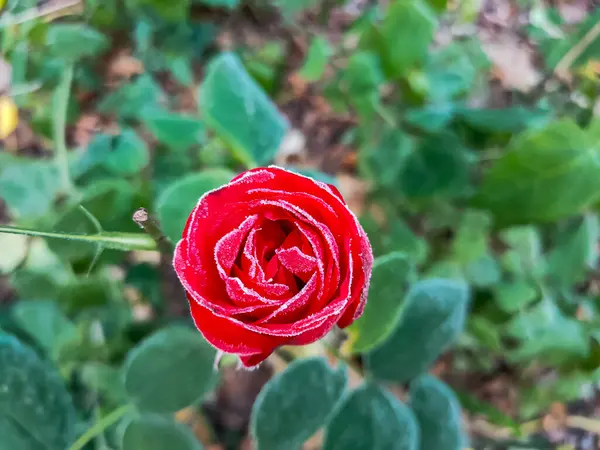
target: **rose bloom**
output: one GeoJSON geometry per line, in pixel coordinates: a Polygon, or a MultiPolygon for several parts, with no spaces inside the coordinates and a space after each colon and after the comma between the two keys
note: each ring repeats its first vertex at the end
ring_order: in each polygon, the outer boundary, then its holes
{"type": "Polygon", "coordinates": [[[371,246],[363,229],[335,187],[283,169],[271,166],[244,172],[229,183],[202,196],[188,219],[174,256],[174,268],[187,293],[193,320],[207,341],[220,351],[238,355],[243,365],[251,367],[263,361],[280,345],[308,345],[323,337],[337,324],[341,328],[347,327],[362,314],[366,301],[373,260],[371,246]]]}

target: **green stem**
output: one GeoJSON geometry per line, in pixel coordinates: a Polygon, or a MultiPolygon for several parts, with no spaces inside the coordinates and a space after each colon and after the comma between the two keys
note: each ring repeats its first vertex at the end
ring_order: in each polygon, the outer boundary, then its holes
{"type": "Polygon", "coordinates": [[[81,450],[92,440],[103,433],[107,429],[121,419],[124,415],[133,410],[133,405],[128,404],[121,407],[112,412],[103,418],[90,428],[82,435],[77,440],[70,448],[69,450],[81,450]]]}
{"type": "Polygon", "coordinates": [[[66,128],[69,100],[70,95],[74,69],[73,64],[69,64],[65,70],[61,82],[57,87],[54,96],[53,132],[55,144],[55,161],[59,174],[61,186],[63,193],[70,193],[73,187],[69,172],[68,152],[66,144],[66,128]]]}
{"type": "Polygon", "coordinates": [[[102,232],[96,234],[88,235],[72,233],[56,232],[48,232],[9,226],[0,226],[0,233],[4,233],[49,238],[63,239],[102,245],[106,248],[125,251],[138,250],[147,250],[151,251],[156,250],[156,245],[154,241],[150,236],[140,233],[102,232]]]}

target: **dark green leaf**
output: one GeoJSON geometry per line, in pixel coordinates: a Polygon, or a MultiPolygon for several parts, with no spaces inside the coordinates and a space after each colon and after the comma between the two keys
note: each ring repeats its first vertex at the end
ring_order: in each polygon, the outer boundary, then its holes
{"type": "Polygon", "coordinates": [[[586,273],[595,268],[598,260],[598,248],[597,244],[600,237],[600,232],[597,215],[593,214],[587,214],[580,220],[578,220],[565,229],[558,237],[556,245],[548,257],[548,267],[547,274],[555,281],[562,285],[568,286],[584,280],[586,273]]]}
{"type": "Polygon", "coordinates": [[[194,403],[214,385],[215,377],[213,366],[215,351],[197,331],[179,326],[173,326],[159,331],[139,344],[129,353],[124,366],[124,378],[125,388],[131,400],[143,410],[158,412],[175,412],[194,403]]]}
{"type": "Polygon", "coordinates": [[[73,323],[60,311],[55,303],[51,301],[24,301],[22,300],[12,307],[12,316],[16,324],[24,331],[33,338],[36,344],[50,355],[56,358],[61,349],[61,346],[68,342],[73,340],[77,335],[77,331],[73,323]]]}
{"type": "Polygon", "coordinates": [[[158,415],[145,414],[138,417],[134,418],[127,426],[124,432],[122,446],[122,450],[163,450],[167,449],[174,450],[201,450],[203,447],[194,434],[188,427],[169,418],[158,415]]]}
{"type": "Polygon", "coordinates": [[[118,138],[111,150],[105,157],[104,164],[111,172],[118,176],[124,176],[136,174],[148,164],[149,160],[148,148],[143,140],[131,129],[125,129],[118,138]]]}
{"type": "Polygon", "coordinates": [[[371,349],[387,338],[392,331],[397,321],[403,302],[406,289],[415,276],[415,267],[406,254],[395,252],[375,259],[369,290],[369,298],[362,316],[345,330],[350,334],[349,345],[349,350],[354,353],[361,353],[371,349]]]}
{"type": "Polygon", "coordinates": [[[360,169],[366,178],[372,179],[374,183],[384,187],[392,187],[396,185],[406,158],[413,151],[414,145],[413,141],[404,133],[399,130],[393,129],[389,129],[384,132],[379,140],[375,143],[368,143],[360,149],[359,158],[360,169]]]}
{"type": "Polygon", "coordinates": [[[474,109],[462,108],[457,110],[457,116],[474,129],[484,132],[509,133],[515,133],[520,132],[526,129],[537,128],[547,124],[551,118],[550,111],[538,108],[536,109],[527,108],[520,106],[497,109],[474,109]]]}
{"type": "Polygon", "coordinates": [[[116,91],[104,97],[99,106],[99,112],[104,113],[116,113],[121,119],[139,119],[142,111],[148,108],[156,107],[159,101],[164,95],[158,84],[147,74],[143,74],[131,82],[123,85],[116,91]]]}
{"type": "Polygon", "coordinates": [[[189,12],[190,0],[177,0],[166,2],[159,0],[126,0],[126,5],[133,13],[141,16],[145,13],[151,12],[163,19],[169,22],[186,21],[189,12]]]}
{"type": "Polygon", "coordinates": [[[59,178],[55,165],[44,161],[15,160],[14,163],[10,161],[0,169],[0,196],[6,203],[14,218],[33,219],[41,217],[48,213],[59,190],[59,178]]]}
{"type": "Polygon", "coordinates": [[[517,137],[506,152],[499,158],[485,174],[483,184],[476,200],[477,205],[491,210],[495,215],[498,222],[503,225],[553,220],[577,213],[597,200],[600,193],[600,157],[597,142],[572,122],[564,120],[552,123],[540,130],[532,130],[517,137]]]}
{"type": "Polygon", "coordinates": [[[200,120],[196,117],[178,114],[167,111],[152,108],[143,112],[142,117],[142,121],[158,140],[167,146],[176,150],[184,150],[193,145],[198,145],[204,141],[204,127],[200,120]]]}
{"type": "Polygon", "coordinates": [[[546,296],[537,304],[526,312],[522,312],[507,325],[507,331],[509,335],[520,340],[522,345],[509,354],[509,360],[516,362],[530,363],[533,358],[541,358],[546,362],[553,365],[562,364],[576,358],[582,358],[588,355],[590,348],[589,340],[582,323],[563,314],[550,296],[546,296]]]}
{"type": "Polygon", "coordinates": [[[427,371],[428,367],[446,350],[463,330],[469,302],[469,288],[464,282],[440,279],[428,279],[413,285],[407,296],[398,325],[387,340],[370,352],[367,356],[367,364],[369,369],[377,379],[399,382],[406,382],[427,371]]]}
{"type": "Polygon", "coordinates": [[[223,7],[232,9],[239,5],[240,1],[241,0],[192,0],[192,3],[196,3],[203,4],[210,6],[219,7],[223,7]]]}
{"type": "Polygon", "coordinates": [[[198,173],[192,174],[178,180],[172,184],[161,194],[156,203],[156,208],[157,216],[165,233],[173,242],[177,242],[180,238],[187,219],[202,195],[227,183],[234,177],[233,173],[224,169],[211,169],[198,173]]]}
{"type": "Polygon", "coordinates": [[[421,432],[421,450],[441,449],[448,450],[463,450],[467,445],[467,439],[462,429],[462,413],[460,404],[452,391],[447,385],[431,376],[425,375],[411,383],[410,390],[410,405],[417,419],[421,432]]]}
{"type": "Polygon", "coordinates": [[[63,381],[55,370],[40,359],[33,350],[25,346],[12,336],[0,334],[0,429],[2,433],[2,444],[9,443],[22,447],[5,447],[11,450],[56,450],[69,448],[75,439],[75,429],[76,413],[70,396],[65,387],[63,381]]]}
{"type": "Polygon", "coordinates": [[[336,370],[332,369],[323,358],[311,358],[298,360],[288,366],[286,370],[272,378],[262,390],[253,406],[251,421],[251,432],[257,444],[257,450],[291,450],[300,449],[303,443],[325,424],[345,389],[346,383],[346,371],[343,365],[336,370]]]}
{"type": "Polygon", "coordinates": [[[89,26],[82,24],[60,23],[50,25],[47,34],[47,42],[51,51],[54,55],[64,59],[72,61],[80,59],[84,57],[91,57],[96,56],[108,48],[109,44],[107,37],[89,26]]]}
{"type": "Polygon", "coordinates": [[[299,75],[305,80],[309,82],[314,82],[319,80],[324,73],[329,59],[332,53],[332,49],[327,39],[321,36],[315,36],[312,40],[303,66],[299,71],[299,75]]]}
{"type": "Polygon", "coordinates": [[[469,163],[465,150],[457,136],[450,133],[444,132],[425,139],[406,159],[400,175],[400,186],[403,192],[408,198],[415,199],[437,196],[451,196],[463,193],[468,186],[468,177],[469,163]]]}
{"type": "Polygon", "coordinates": [[[422,64],[426,57],[437,26],[436,16],[428,4],[421,0],[408,0],[390,3],[381,30],[381,38],[383,42],[384,53],[382,56],[386,65],[386,69],[393,76],[406,75],[409,70],[422,64]],[[411,45],[400,45],[409,41],[411,45]]]}
{"type": "Polygon", "coordinates": [[[419,431],[415,418],[409,409],[386,390],[374,384],[364,384],[348,395],[336,412],[326,429],[323,450],[419,450],[419,431]]]}
{"type": "Polygon", "coordinates": [[[239,158],[249,164],[264,165],[273,159],[288,128],[288,123],[265,93],[248,74],[238,58],[233,53],[222,53],[210,63],[199,93],[201,110],[208,125],[215,129],[221,138],[228,142],[237,153],[239,158]]]}

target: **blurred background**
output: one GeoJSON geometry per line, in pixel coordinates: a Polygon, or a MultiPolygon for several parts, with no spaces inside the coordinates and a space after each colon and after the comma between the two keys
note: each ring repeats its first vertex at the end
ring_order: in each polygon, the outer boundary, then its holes
{"type": "MultiPolygon", "coordinates": [[[[600,188],[600,122],[597,118],[600,81],[600,7],[594,0],[273,0],[0,0],[0,224],[46,232],[107,236],[105,232],[140,233],[131,216],[138,207],[146,207],[168,237],[176,242],[191,208],[202,193],[225,183],[246,168],[275,163],[337,186],[366,229],[377,257],[393,256],[394,264],[379,274],[370,295],[387,305],[349,332],[339,354],[361,372],[362,354],[392,334],[408,288],[418,280],[435,277],[467,281],[471,292],[470,314],[453,347],[445,350],[429,370],[450,385],[461,402],[464,425],[474,449],[600,449],[600,282],[598,259],[600,188]]],[[[79,420],[71,434],[76,437],[125,401],[120,372],[137,344],[172,323],[189,324],[187,303],[168,258],[148,249],[153,245],[142,237],[134,251],[123,251],[96,240],[79,241],[0,233],[0,330],[26,344],[63,379],[79,420]]],[[[183,408],[175,415],[208,450],[252,449],[248,426],[256,395],[287,363],[277,354],[255,372],[240,371],[228,362],[195,407],[183,408]]],[[[18,400],[2,398],[2,383],[14,363],[0,352],[0,430],[17,435],[2,419],[18,400]]],[[[64,425],[44,421],[56,405],[46,404],[32,424],[35,430],[56,430],[64,425]]],[[[120,448],[110,428],[84,448],[120,448]]],[[[210,379],[213,354],[207,354],[202,367],[175,366],[210,379]]],[[[293,350],[298,357],[325,354],[318,345],[293,350]]],[[[24,374],[21,399],[43,370],[24,374]]],[[[4,444],[0,433],[1,450],[38,449],[34,444],[4,444]]],[[[321,433],[304,443],[304,449],[322,449],[321,433]]],[[[393,365],[398,347],[388,352],[393,365]]],[[[444,324],[427,323],[433,332],[444,324]]],[[[391,390],[402,398],[401,384],[391,390]]]]}

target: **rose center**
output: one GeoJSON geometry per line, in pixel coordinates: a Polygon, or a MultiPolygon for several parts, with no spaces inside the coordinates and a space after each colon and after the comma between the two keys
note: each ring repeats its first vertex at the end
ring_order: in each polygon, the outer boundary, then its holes
{"type": "Polygon", "coordinates": [[[276,284],[287,286],[289,290],[285,297],[293,295],[301,290],[306,284],[316,267],[316,261],[309,241],[293,222],[286,220],[271,220],[266,218],[257,222],[254,228],[246,236],[234,265],[234,272],[243,273],[245,277],[255,285],[276,284]]]}

